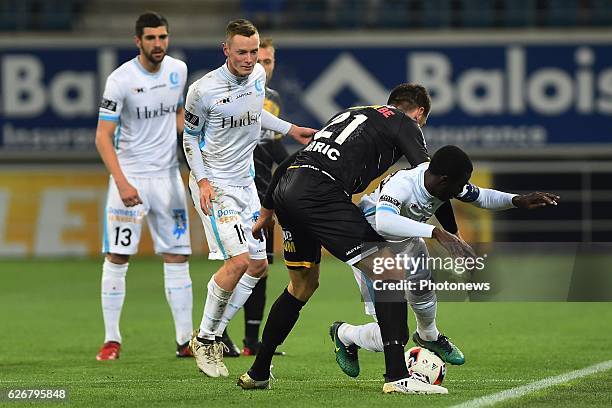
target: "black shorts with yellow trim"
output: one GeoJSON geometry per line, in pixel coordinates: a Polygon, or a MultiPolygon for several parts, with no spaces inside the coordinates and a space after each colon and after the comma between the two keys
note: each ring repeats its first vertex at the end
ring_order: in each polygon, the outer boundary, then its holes
{"type": "Polygon", "coordinates": [[[275,212],[283,230],[285,263],[289,269],[308,268],[320,263],[322,246],[337,258],[351,265],[372,253],[376,248],[373,244],[385,242],[384,238],[377,234],[365,218],[360,210],[343,190],[341,184],[319,170],[311,168],[289,168],[279,183],[274,193],[275,212]]]}
{"type": "Polygon", "coordinates": [[[288,269],[300,269],[305,268],[309,269],[315,265],[319,264],[321,260],[321,246],[320,242],[301,229],[293,229],[293,231],[287,228],[283,228],[283,251],[285,263],[288,269]]]}

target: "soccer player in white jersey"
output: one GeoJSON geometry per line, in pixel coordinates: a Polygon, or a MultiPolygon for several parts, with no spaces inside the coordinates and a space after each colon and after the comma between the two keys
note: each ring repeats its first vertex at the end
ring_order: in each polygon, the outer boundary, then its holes
{"type": "Polygon", "coordinates": [[[191,357],[188,345],[192,329],[192,284],[189,272],[188,258],[191,252],[185,189],[180,175],[177,154],[177,132],[182,133],[184,117],[184,90],[187,77],[187,68],[185,63],[166,55],[168,44],[168,24],[165,18],[153,12],[146,12],[137,19],[135,41],[140,54],[119,67],[108,77],[102,99],[96,136],[97,149],[111,175],[104,217],[103,251],[106,255],[102,275],[102,305],[105,330],[105,341],[96,357],[99,361],[118,359],[122,339],[119,329],[120,316],[126,292],[126,275],[130,256],[136,254],[145,215],[154,241],[155,252],[162,255],[163,261],[165,292],[174,319],[178,357],[191,357]]]}
{"type": "MultiPolygon", "coordinates": [[[[362,197],[359,206],[372,226],[389,242],[401,242],[404,255],[417,259],[427,259],[428,253],[423,238],[434,238],[454,256],[457,249],[464,245],[457,236],[449,233],[442,229],[426,223],[444,201],[454,198],[481,208],[493,210],[503,210],[517,207],[531,209],[557,204],[559,196],[549,193],[536,192],[523,195],[510,194],[491,189],[481,188],[469,183],[473,167],[468,155],[456,146],[444,146],[435,153],[431,161],[408,170],[401,170],[387,177],[373,193],[362,197]]],[[[446,337],[439,333],[435,321],[437,300],[434,290],[406,290],[406,297],[416,317],[416,329],[413,339],[417,344],[435,352],[444,360],[452,364],[463,364],[464,356],[446,337]]],[[[349,376],[355,377],[360,373],[357,352],[359,347],[372,351],[383,352],[383,343],[378,322],[356,326],[338,321],[331,325],[330,334],[335,343],[336,359],[342,370],[349,376]]],[[[373,298],[377,295],[371,281],[359,269],[352,267],[365,303],[366,313],[376,319],[373,298]]],[[[431,271],[423,264],[415,270],[407,271],[407,281],[418,282],[431,279],[431,271]]]]}
{"type": "Polygon", "coordinates": [[[303,144],[315,133],[314,129],[298,127],[282,120],[263,110],[266,77],[264,68],[257,63],[259,36],[256,28],[248,20],[235,20],[228,23],[223,51],[227,59],[225,64],[193,83],[189,88],[186,103],[184,138],[184,149],[191,171],[189,184],[195,208],[202,219],[210,251],[209,258],[223,260],[224,264],[209,281],[204,311],[199,331],[192,339],[190,345],[199,369],[210,377],[229,376],[228,370],[223,361],[223,347],[221,336],[229,321],[246,301],[267,267],[265,240],[254,240],[251,230],[259,214],[260,204],[254,181],[253,152],[259,140],[262,127],[284,134],[289,134],[303,144]]]}

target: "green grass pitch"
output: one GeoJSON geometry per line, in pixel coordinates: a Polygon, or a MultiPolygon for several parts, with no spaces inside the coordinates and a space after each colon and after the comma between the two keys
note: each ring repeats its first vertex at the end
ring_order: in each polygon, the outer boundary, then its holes
{"type": "MultiPolygon", "coordinates": [[[[300,320],[282,348],[288,356],[275,357],[273,371],[277,379],[270,391],[243,391],[236,386],[236,380],[251,364],[252,356],[226,360],[231,373],[228,379],[210,379],[197,372],[193,360],[179,360],[174,357],[174,329],[163,291],[162,260],[135,257],[131,263],[127,281],[127,295],[121,323],[123,342],[120,361],[98,362],[94,358],[103,336],[99,289],[102,260],[0,260],[0,388],[67,388],[70,400],[61,404],[76,406],[165,406],[173,407],[296,406],[354,407],[403,406],[441,407],[449,406],[612,359],[612,303],[561,303],[509,302],[487,303],[443,302],[439,305],[438,325],[466,354],[467,363],[459,368],[450,365],[444,385],[449,388],[449,395],[427,396],[382,395],[383,355],[360,351],[362,370],[358,380],[344,376],[335,362],[327,327],[335,320],[368,323],[350,269],[329,257],[322,261],[321,287],[302,312],[300,320]]],[[[605,371],[498,404],[504,407],[539,406],[543,407],[612,406],[612,371],[605,371]]],[[[198,259],[191,262],[191,272],[194,283],[194,324],[199,324],[203,306],[206,282],[219,264],[198,259]]],[[[268,288],[268,308],[287,283],[287,275],[281,263],[275,263],[271,270],[268,288]]],[[[230,325],[230,335],[239,343],[243,335],[243,316],[241,311],[230,325]]],[[[21,406],[38,403],[0,402],[6,406],[21,406]]],[[[409,326],[414,329],[413,316],[409,326]]]]}

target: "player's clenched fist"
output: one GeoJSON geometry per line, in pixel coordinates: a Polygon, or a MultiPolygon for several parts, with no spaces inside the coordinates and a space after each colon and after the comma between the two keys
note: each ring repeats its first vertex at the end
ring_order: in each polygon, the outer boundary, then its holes
{"type": "Polygon", "coordinates": [[[132,207],[143,203],[138,193],[137,189],[127,182],[117,186],[121,199],[123,203],[126,207],[132,207]]]}
{"type": "Polygon", "coordinates": [[[252,229],[252,234],[255,239],[262,240],[264,232],[273,227],[275,223],[274,216],[274,211],[261,206],[259,217],[254,225],[252,229]]]}

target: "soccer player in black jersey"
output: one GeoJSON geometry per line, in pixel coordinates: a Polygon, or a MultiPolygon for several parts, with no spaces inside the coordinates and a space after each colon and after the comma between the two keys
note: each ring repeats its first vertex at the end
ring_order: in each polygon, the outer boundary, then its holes
{"type": "Polygon", "coordinates": [[[263,332],[262,343],[252,368],[240,378],[238,384],[246,389],[269,387],[269,369],[274,351],[286,338],[298,319],[300,310],[318,287],[319,266],[322,245],[339,259],[370,274],[373,279],[380,280],[384,289],[376,293],[375,306],[383,341],[386,367],[384,392],[415,393],[445,393],[447,389],[419,381],[409,376],[404,357],[404,346],[408,340],[407,317],[407,306],[403,291],[394,289],[394,285],[404,278],[404,270],[390,269],[378,275],[371,273],[374,257],[393,256],[384,245],[384,238],[377,234],[351,199],[351,195],[363,191],[373,180],[381,175],[404,155],[413,167],[429,159],[421,128],[425,123],[431,107],[430,97],[424,87],[413,84],[402,84],[393,89],[386,105],[350,108],[334,116],[303,151],[299,152],[278,183],[271,197],[267,194],[260,216],[262,224],[271,218],[273,207],[283,228],[285,257],[291,280],[287,288],[273,304],[263,332]]]}
{"type": "MultiPolygon", "coordinates": [[[[262,129],[261,141],[254,150],[255,182],[260,201],[263,200],[272,179],[272,166],[281,164],[289,155],[282,141],[282,135],[266,129],[262,129]]],[[[260,279],[244,306],[245,320],[245,333],[243,355],[255,355],[259,347],[259,329],[264,314],[267,272],[260,279]]],[[[265,91],[264,109],[276,116],[280,116],[281,110],[281,101],[279,93],[268,86],[273,74],[275,66],[275,48],[271,38],[262,38],[259,47],[258,62],[265,68],[267,80],[265,91]]],[[[272,226],[266,230],[266,240],[268,263],[272,265],[274,256],[274,227],[272,226]]]]}

